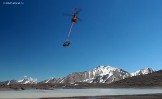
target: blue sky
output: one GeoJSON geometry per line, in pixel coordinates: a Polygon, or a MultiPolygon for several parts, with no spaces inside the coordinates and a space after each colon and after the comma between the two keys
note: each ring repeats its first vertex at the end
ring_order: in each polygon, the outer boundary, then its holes
{"type": "Polygon", "coordinates": [[[25,75],[42,80],[52,77],[63,77],[73,72],[83,71],[92,69],[100,65],[109,65],[124,69],[129,72],[133,72],[144,67],[150,67],[156,70],[160,70],[162,65],[162,27],[162,0],[11,0],[17,2],[22,2],[25,4],[16,5],[12,4],[8,5],[3,3],[7,0],[1,0],[0,3],[0,65],[1,69],[0,74],[0,80],[17,79],[21,79],[25,75]],[[62,47],[62,45],[66,39],[71,23],[71,16],[63,16],[64,13],[68,13],[72,14],[74,7],[80,8],[81,12],[77,15],[83,22],[77,22],[73,27],[70,39],[71,45],[68,47],[62,47]]]}

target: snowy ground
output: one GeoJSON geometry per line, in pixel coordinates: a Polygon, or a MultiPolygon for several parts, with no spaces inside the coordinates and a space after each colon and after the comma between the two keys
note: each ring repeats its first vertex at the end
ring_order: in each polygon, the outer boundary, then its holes
{"type": "Polygon", "coordinates": [[[162,93],[162,89],[58,89],[54,90],[32,90],[16,91],[0,91],[0,97],[1,99],[4,98],[33,98],[38,99],[36,98],[52,97],[64,97],[81,96],[93,96],[110,95],[130,95],[143,94],[147,94],[162,93]]]}

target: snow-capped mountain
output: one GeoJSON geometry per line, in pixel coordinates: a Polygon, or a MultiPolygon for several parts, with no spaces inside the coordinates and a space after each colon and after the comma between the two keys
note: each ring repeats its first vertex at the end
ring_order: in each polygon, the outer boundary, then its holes
{"type": "Polygon", "coordinates": [[[126,77],[130,77],[130,74],[127,72],[121,69],[109,66],[100,66],[94,69],[97,74],[97,75],[93,81],[93,83],[109,83],[123,79],[128,78],[126,77]]]}
{"type": "Polygon", "coordinates": [[[30,77],[24,76],[24,79],[16,81],[18,82],[16,83],[23,84],[36,84],[37,83],[37,79],[34,79],[30,77]]]}
{"type": "Polygon", "coordinates": [[[135,76],[148,74],[156,71],[151,68],[145,68],[140,70],[139,70],[133,73],[131,73],[131,76],[135,76]]]}
{"type": "MultiPolygon", "coordinates": [[[[125,70],[110,66],[99,66],[95,68],[94,69],[82,72],[76,72],[72,73],[67,76],[63,78],[53,78],[39,82],[39,84],[45,84],[43,83],[47,84],[70,83],[72,84],[77,82],[94,83],[110,83],[120,80],[130,77],[135,76],[148,74],[156,71],[150,68],[145,68],[137,71],[133,73],[130,73],[126,71],[125,70]]],[[[37,79],[34,79],[30,77],[24,76],[24,79],[20,80],[11,80],[0,82],[0,84],[10,85],[11,84],[37,84],[37,79]]]]}
{"type": "Polygon", "coordinates": [[[109,83],[123,79],[131,76],[130,73],[127,72],[121,69],[115,67],[107,66],[99,66],[97,67],[92,70],[81,72],[75,72],[61,79],[61,78],[56,79],[56,78],[44,81],[44,83],[53,83],[57,82],[62,83],[70,83],[81,82],[96,83],[109,83]]]}
{"type": "Polygon", "coordinates": [[[1,84],[9,85],[12,84],[36,84],[37,83],[37,79],[34,79],[30,77],[24,76],[24,79],[20,80],[9,80],[1,82],[0,83],[1,84]]]}
{"type": "Polygon", "coordinates": [[[143,75],[154,72],[154,70],[150,68],[145,68],[137,71],[133,73],[130,73],[126,71],[115,67],[109,66],[99,66],[91,70],[82,72],[76,72],[72,73],[67,76],[63,78],[55,78],[43,81],[42,83],[48,83],[52,84],[57,83],[72,83],[79,82],[96,83],[111,83],[115,81],[116,81],[130,77],[134,76],[143,75]]]}
{"type": "Polygon", "coordinates": [[[39,82],[40,83],[46,83],[53,84],[58,83],[62,83],[63,79],[64,78],[53,78],[46,80],[39,82]]]}

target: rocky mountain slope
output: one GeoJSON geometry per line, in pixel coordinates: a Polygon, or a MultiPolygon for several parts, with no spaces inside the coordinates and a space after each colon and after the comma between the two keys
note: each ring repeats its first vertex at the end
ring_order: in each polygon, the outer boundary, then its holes
{"type": "Polygon", "coordinates": [[[96,83],[110,83],[120,80],[130,77],[134,76],[143,75],[154,72],[154,70],[150,68],[146,68],[139,70],[134,73],[129,73],[126,71],[125,70],[110,66],[99,66],[91,70],[82,72],[76,72],[72,73],[67,76],[63,78],[56,78],[43,81],[41,83],[51,84],[58,83],[72,83],[79,82],[96,83]]]}
{"type": "Polygon", "coordinates": [[[162,88],[162,70],[159,71],[155,72],[147,74],[148,75],[142,75],[131,77],[118,81],[112,83],[107,86],[112,87],[128,87],[126,88],[131,87],[129,88],[136,87],[158,87],[158,89],[160,85],[162,88]]]}
{"type": "MultiPolygon", "coordinates": [[[[117,81],[127,78],[135,76],[143,75],[151,73],[155,72],[154,71],[154,70],[150,68],[145,68],[137,71],[133,73],[130,73],[126,71],[125,70],[110,66],[99,66],[95,68],[94,69],[82,72],[75,72],[70,74],[63,78],[55,78],[49,79],[39,82],[38,83],[39,84],[63,84],[70,83],[68,84],[81,83],[104,83],[108,84],[117,81]]],[[[0,82],[0,84],[10,85],[11,84],[37,84],[37,83],[37,79],[34,79],[30,77],[26,77],[25,75],[24,79],[20,80],[12,80],[4,81],[0,82]]]]}

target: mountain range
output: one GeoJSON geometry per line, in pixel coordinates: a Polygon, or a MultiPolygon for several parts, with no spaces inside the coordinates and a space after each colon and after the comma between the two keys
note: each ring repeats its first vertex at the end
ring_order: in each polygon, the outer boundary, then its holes
{"type": "Polygon", "coordinates": [[[72,73],[67,76],[63,78],[56,78],[50,79],[40,82],[41,83],[51,84],[60,83],[70,83],[72,84],[76,82],[80,82],[95,83],[110,83],[123,79],[134,76],[135,76],[148,74],[156,71],[151,68],[145,68],[137,71],[133,73],[130,73],[126,71],[125,70],[110,66],[99,66],[95,68],[94,69],[82,72],[76,72],[72,73]]]}
{"type": "Polygon", "coordinates": [[[120,80],[107,85],[107,87],[118,88],[151,88],[149,87],[156,88],[162,88],[162,70],[157,71],[152,73],[146,74],[148,75],[143,75],[135,76],[120,80]]]}
{"type": "Polygon", "coordinates": [[[37,82],[37,79],[34,79],[30,77],[24,77],[24,79],[20,80],[15,80],[1,81],[0,84],[10,85],[11,84],[38,84],[36,83],[41,84],[53,84],[64,83],[68,83],[72,84],[77,82],[94,83],[107,83],[107,84],[121,80],[127,78],[135,76],[143,75],[155,72],[156,71],[151,68],[147,68],[141,69],[133,73],[130,73],[126,71],[125,70],[110,66],[99,66],[91,70],[80,72],[75,72],[68,75],[63,78],[56,78],[48,79],[43,81],[37,82]]]}
{"type": "Polygon", "coordinates": [[[25,77],[21,80],[13,80],[1,81],[0,84],[10,85],[11,84],[36,84],[37,83],[37,79],[34,79],[30,77],[24,76],[25,77]]]}

